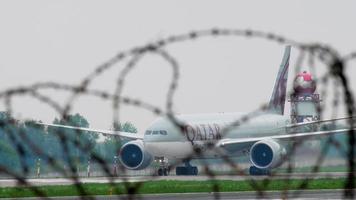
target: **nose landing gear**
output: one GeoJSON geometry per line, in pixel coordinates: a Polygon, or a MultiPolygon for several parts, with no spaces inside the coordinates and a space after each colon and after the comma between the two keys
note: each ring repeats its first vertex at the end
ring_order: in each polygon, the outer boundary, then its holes
{"type": "Polygon", "coordinates": [[[157,171],[157,175],[160,176],[168,176],[170,171],[170,167],[168,161],[168,159],[166,159],[163,157],[158,157],[156,158],[155,159],[155,163],[156,161],[159,165],[157,171]]]}
{"type": "Polygon", "coordinates": [[[169,172],[168,168],[159,168],[157,173],[159,177],[160,176],[168,176],[168,172],[169,172]]]}

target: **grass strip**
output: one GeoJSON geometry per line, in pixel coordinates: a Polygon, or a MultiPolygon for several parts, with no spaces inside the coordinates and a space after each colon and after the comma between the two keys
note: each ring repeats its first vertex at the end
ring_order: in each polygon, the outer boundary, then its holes
{"type": "MultiPolygon", "coordinates": [[[[264,180],[254,181],[255,184],[248,180],[244,181],[219,180],[213,181],[183,181],[171,180],[147,181],[140,185],[137,191],[132,190],[139,183],[130,183],[126,185],[122,183],[117,183],[113,186],[109,184],[97,184],[93,183],[87,184],[81,184],[88,196],[89,195],[112,195],[125,194],[135,192],[141,194],[177,193],[204,192],[214,192],[214,186],[218,186],[219,192],[253,191],[257,189],[264,190],[296,190],[300,189],[301,185],[304,181],[296,179],[294,180],[289,180],[288,184],[286,184],[286,180],[272,180],[268,181],[264,180]]],[[[38,186],[37,189],[41,191],[49,197],[60,196],[76,196],[81,195],[78,191],[75,185],[60,185],[56,186],[38,186]]],[[[345,178],[338,179],[316,179],[308,181],[308,184],[302,189],[342,189],[345,185],[345,178]]],[[[0,188],[0,198],[29,197],[33,197],[37,196],[30,187],[6,187],[4,188],[0,188]]]]}

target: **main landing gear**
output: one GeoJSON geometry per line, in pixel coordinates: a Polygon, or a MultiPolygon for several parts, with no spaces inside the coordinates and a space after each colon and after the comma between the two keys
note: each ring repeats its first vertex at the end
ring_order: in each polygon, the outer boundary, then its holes
{"type": "Polygon", "coordinates": [[[160,158],[156,158],[155,161],[159,163],[159,166],[157,171],[157,175],[160,176],[168,176],[170,171],[170,167],[168,163],[168,160],[162,157],[158,157],[160,158]]]}
{"type": "Polygon", "coordinates": [[[271,173],[269,169],[261,169],[254,166],[251,166],[249,169],[249,173],[250,175],[261,176],[267,176],[271,175],[271,173]]]}
{"type": "Polygon", "coordinates": [[[185,166],[177,166],[176,169],[176,175],[198,175],[198,168],[195,166],[193,166],[191,165],[189,160],[185,160],[184,163],[185,166]]]}

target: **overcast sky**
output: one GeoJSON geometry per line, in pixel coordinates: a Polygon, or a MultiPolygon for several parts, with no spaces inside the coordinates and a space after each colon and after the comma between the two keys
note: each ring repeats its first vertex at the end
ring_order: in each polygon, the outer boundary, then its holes
{"type": "MultiPolygon", "coordinates": [[[[47,81],[76,84],[99,65],[121,51],[175,34],[216,27],[244,29],[249,28],[277,33],[301,42],[320,42],[329,44],[337,49],[343,54],[356,50],[355,39],[356,1],[350,1],[265,1],[228,1],[188,0],[166,1],[87,1],[63,1],[11,1],[0,1],[0,60],[1,90],[11,87],[47,81]]],[[[174,110],[179,113],[246,112],[252,111],[270,98],[274,82],[283,53],[284,46],[258,39],[250,39],[229,37],[220,39],[207,38],[192,42],[187,42],[170,46],[165,49],[177,59],[181,67],[179,89],[175,95],[174,110]]],[[[170,67],[160,58],[153,55],[144,58],[128,78],[124,94],[158,106],[163,106],[167,88],[167,84],[171,77],[170,67]]],[[[93,98],[85,97],[76,102],[73,112],[78,112],[87,117],[92,127],[105,129],[110,127],[112,116],[112,104],[93,98]]],[[[38,119],[50,123],[58,114],[44,105],[25,96],[14,100],[15,116],[38,119]]],[[[142,132],[156,117],[141,109],[126,107],[121,112],[122,119],[132,121],[142,132]]],[[[95,80],[91,88],[102,89],[112,92],[115,87],[116,78],[125,63],[121,63],[95,80]]],[[[68,97],[68,92],[43,92],[63,103],[68,97]]],[[[355,78],[356,70],[349,66],[347,72],[348,78],[355,78]]],[[[298,53],[295,49],[292,49],[291,63],[293,67],[298,53]]],[[[318,66],[318,75],[325,71],[324,66],[318,66]]],[[[352,89],[356,89],[356,81],[351,79],[352,89]]],[[[290,81],[294,75],[294,70],[290,69],[290,81]]],[[[308,70],[307,63],[303,63],[301,67],[308,70]]],[[[0,109],[5,109],[2,103],[0,109]]]]}

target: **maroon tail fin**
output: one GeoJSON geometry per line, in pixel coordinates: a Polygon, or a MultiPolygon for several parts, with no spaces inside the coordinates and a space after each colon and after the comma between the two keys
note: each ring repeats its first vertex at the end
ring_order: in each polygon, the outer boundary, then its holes
{"type": "Polygon", "coordinates": [[[291,49],[291,46],[286,46],[285,49],[284,54],[281,65],[280,66],[276,80],[273,91],[267,110],[269,112],[278,114],[283,115],[284,113],[285,102],[286,96],[286,92],[288,75],[289,61],[291,49]]]}

